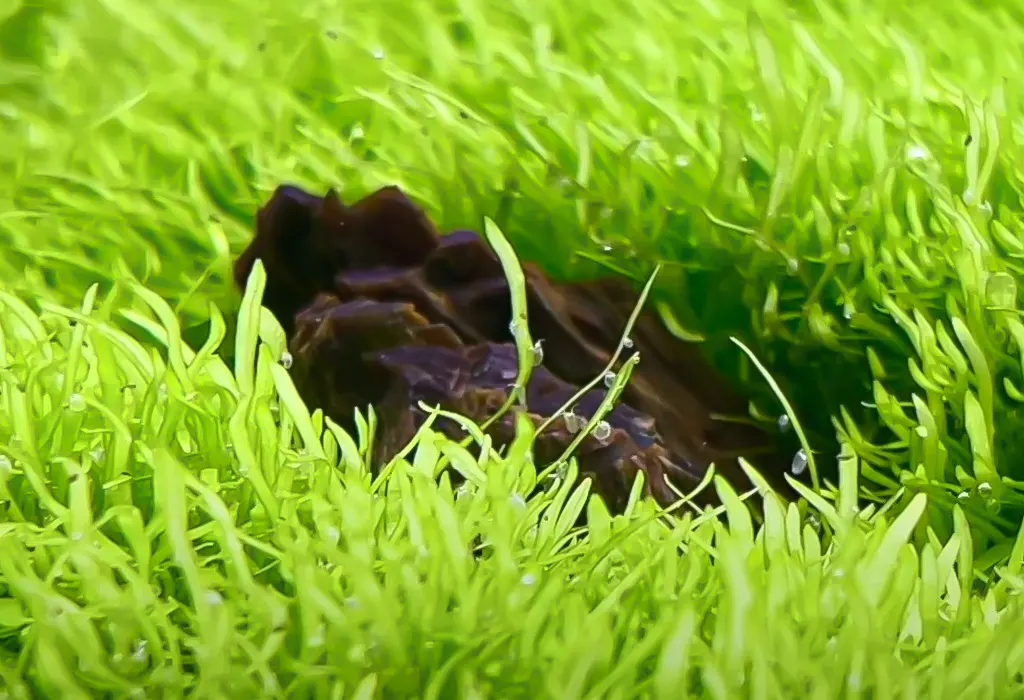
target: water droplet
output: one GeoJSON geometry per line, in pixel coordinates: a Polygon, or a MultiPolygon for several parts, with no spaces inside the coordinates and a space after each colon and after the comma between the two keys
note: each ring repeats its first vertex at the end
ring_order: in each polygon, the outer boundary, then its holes
{"type": "Polygon", "coordinates": [[[515,335],[516,336],[519,330],[519,325],[518,321],[514,320],[509,323],[509,330],[514,339],[515,335]]]}
{"type": "Polygon", "coordinates": [[[381,48],[376,48],[373,52],[373,57],[377,60],[381,60],[385,58],[385,51],[381,48]]]}
{"type": "Polygon", "coordinates": [[[577,433],[582,427],[583,421],[570,410],[563,414],[563,419],[565,423],[567,431],[571,434],[577,433]]]}
{"type": "Polygon", "coordinates": [[[912,144],[907,147],[906,156],[908,160],[917,161],[928,159],[930,156],[930,152],[928,148],[921,144],[912,144]]]}
{"type": "Polygon", "coordinates": [[[611,244],[605,243],[600,246],[603,253],[610,253],[613,251],[613,247],[611,244]]]}
{"type": "Polygon", "coordinates": [[[470,494],[470,487],[468,482],[463,482],[456,490],[455,494],[457,499],[462,499],[468,497],[470,494]]]}
{"type": "Polygon", "coordinates": [[[845,242],[841,242],[837,247],[838,252],[845,257],[851,255],[851,248],[849,244],[845,242]]]}
{"type": "Polygon", "coordinates": [[[611,436],[612,430],[608,422],[602,420],[595,424],[592,433],[593,437],[599,440],[606,440],[611,436]]]}
{"type": "Polygon", "coordinates": [[[791,426],[791,422],[789,416],[786,414],[782,414],[778,419],[778,427],[781,432],[787,432],[791,426]]]}
{"type": "Polygon", "coordinates": [[[1017,296],[1018,291],[1017,284],[1013,276],[1005,272],[997,272],[989,277],[986,286],[986,295],[990,305],[1001,308],[1015,308],[1017,296]]]}
{"type": "Polygon", "coordinates": [[[87,406],[85,398],[81,394],[76,392],[69,397],[68,406],[69,409],[74,412],[81,412],[85,410],[87,406]]]}
{"type": "Polygon", "coordinates": [[[800,268],[800,264],[798,259],[794,258],[789,258],[787,261],[787,268],[790,273],[794,274],[798,272],[800,268]]]}
{"type": "Polygon", "coordinates": [[[985,497],[992,494],[993,488],[991,484],[987,482],[980,482],[977,486],[978,493],[985,497]]]}
{"type": "Polygon", "coordinates": [[[352,128],[350,132],[350,139],[355,140],[360,140],[365,136],[365,132],[363,128],[360,124],[355,124],[352,128]]]}
{"type": "Polygon", "coordinates": [[[285,350],[281,355],[280,360],[280,364],[285,370],[289,370],[293,367],[294,359],[291,353],[285,350]]]}
{"type": "Polygon", "coordinates": [[[132,657],[136,662],[141,663],[145,662],[148,656],[148,641],[144,639],[136,643],[132,652],[132,657]]]}
{"type": "Polygon", "coordinates": [[[85,535],[81,531],[73,531],[69,537],[74,541],[81,541],[85,535]]]}
{"type": "Polygon", "coordinates": [[[622,347],[627,350],[633,348],[634,344],[633,339],[627,337],[622,340],[622,347]]]}
{"type": "Polygon", "coordinates": [[[604,374],[603,379],[603,383],[607,388],[611,388],[614,384],[617,376],[614,372],[609,371],[604,374]]]}
{"type": "Polygon", "coordinates": [[[527,586],[531,586],[535,584],[537,580],[533,574],[524,574],[521,579],[522,584],[527,586]]]}
{"type": "Polygon", "coordinates": [[[812,513],[807,516],[806,522],[814,531],[819,532],[821,531],[821,523],[820,519],[816,515],[812,513]]]}
{"type": "Polygon", "coordinates": [[[676,155],[674,162],[677,167],[684,168],[690,166],[691,160],[688,156],[684,155],[676,155]]]}
{"type": "Polygon", "coordinates": [[[962,502],[967,502],[970,498],[970,494],[966,491],[962,491],[957,495],[957,499],[962,502]]]}
{"type": "Polygon", "coordinates": [[[538,339],[533,346],[533,363],[535,367],[539,366],[543,363],[544,357],[544,353],[542,345],[543,341],[538,339]]]}
{"type": "Polygon", "coordinates": [[[808,458],[805,450],[802,448],[796,452],[792,461],[791,472],[795,475],[800,475],[805,471],[808,465],[808,458]]]}
{"type": "Polygon", "coordinates": [[[755,105],[751,105],[750,108],[751,116],[752,120],[756,123],[760,123],[764,121],[765,117],[764,113],[755,105]]]}
{"type": "Polygon", "coordinates": [[[221,595],[216,591],[211,590],[207,592],[205,597],[207,602],[211,605],[219,605],[223,603],[223,599],[221,595]]]}
{"type": "Polygon", "coordinates": [[[11,459],[5,455],[0,455],[0,471],[4,476],[12,470],[13,466],[11,459]]]}
{"type": "Polygon", "coordinates": [[[851,303],[849,302],[844,305],[843,314],[844,318],[848,320],[852,319],[856,312],[856,307],[851,303]]]}

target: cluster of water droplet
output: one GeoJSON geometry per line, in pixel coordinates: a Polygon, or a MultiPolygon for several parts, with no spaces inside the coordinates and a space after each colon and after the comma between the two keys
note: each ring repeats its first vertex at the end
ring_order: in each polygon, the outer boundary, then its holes
{"type": "Polygon", "coordinates": [[[957,498],[958,501],[965,504],[971,501],[975,493],[983,500],[985,509],[994,514],[998,514],[1001,509],[1001,505],[998,499],[993,497],[994,489],[993,485],[988,482],[980,482],[974,488],[974,494],[969,490],[965,490],[958,493],[957,498]]]}

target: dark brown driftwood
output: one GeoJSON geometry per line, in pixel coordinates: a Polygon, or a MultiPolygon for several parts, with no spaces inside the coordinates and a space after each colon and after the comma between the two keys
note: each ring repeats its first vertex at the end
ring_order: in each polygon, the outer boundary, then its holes
{"type": "MultiPolygon", "coordinates": [[[[286,329],[295,361],[293,375],[302,397],[343,425],[350,426],[354,410],[372,403],[381,417],[375,452],[379,463],[402,449],[425,418],[417,403],[437,404],[482,423],[504,402],[517,370],[510,329],[510,294],[499,260],[476,232],[458,231],[441,236],[422,210],[395,187],[385,188],[348,207],[331,190],[322,198],[282,185],[259,213],[255,238],[236,263],[235,280],[243,286],[256,259],[262,259],[268,276],[264,302],[286,329]]],[[[641,359],[618,407],[609,415],[610,434],[585,439],[577,452],[582,474],[593,478],[594,488],[614,512],[622,510],[637,470],[644,471],[649,493],[665,506],[677,499],[667,480],[684,493],[697,485],[711,463],[739,488],[750,486],[736,459],[746,455],[779,487],[787,461],[768,435],[754,426],[714,418],[746,414],[746,402],[703,360],[697,347],[674,338],[654,315],[643,313],[630,338],[641,359]]],[[[604,279],[582,284],[560,284],[549,281],[537,267],[527,264],[529,319],[532,337],[543,340],[544,364],[536,369],[526,393],[530,414],[538,424],[605,368],[635,303],[637,292],[626,279],[604,279]]],[[[574,427],[561,415],[538,439],[533,452],[540,465],[555,459],[572,440],[574,427]]],[[[510,414],[488,429],[497,445],[511,441],[515,420],[510,414]]],[[[589,419],[604,394],[594,389],[574,409],[574,415],[589,419]]],[[[437,427],[461,439],[454,427],[442,421],[437,427]]]]}

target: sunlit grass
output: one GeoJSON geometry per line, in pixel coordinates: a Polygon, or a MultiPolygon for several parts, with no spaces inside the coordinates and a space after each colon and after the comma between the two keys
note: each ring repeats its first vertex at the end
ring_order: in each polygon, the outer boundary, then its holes
{"type": "Polygon", "coordinates": [[[401,2],[389,0],[304,3],[88,1],[0,6],[0,665],[9,695],[237,695],[586,697],[747,696],[984,697],[1004,693],[1023,666],[1018,591],[1022,583],[1024,332],[1017,279],[1024,270],[1020,156],[1022,58],[1011,49],[1024,35],[1022,3],[746,2],[401,2]],[[726,489],[727,524],[694,515],[668,528],[645,502],[615,521],[557,478],[548,494],[524,503],[515,485],[550,466],[529,464],[528,431],[504,459],[474,443],[462,448],[428,432],[376,482],[366,474],[370,415],[352,437],[307,412],[279,363],[284,338],[260,309],[256,289],[242,305],[229,280],[231,259],[249,237],[254,210],[283,180],[356,198],[381,184],[400,184],[445,228],[500,226],[519,253],[563,277],[580,277],[611,267],[643,281],[662,264],[650,299],[680,336],[703,337],[708,357],[756,393],[754,412],[772,426],[784,412],[809,443],[823,487],[792,507],[766,499],[762,525],[726,489]],[[480,476],[457,493],[428,479],[441,459],[480,476]],[[581,507],[591,514],[586,532],[570,528],[581,507]],[[773,381],[766,379],[730,337],[748,347],[773,381]]]}

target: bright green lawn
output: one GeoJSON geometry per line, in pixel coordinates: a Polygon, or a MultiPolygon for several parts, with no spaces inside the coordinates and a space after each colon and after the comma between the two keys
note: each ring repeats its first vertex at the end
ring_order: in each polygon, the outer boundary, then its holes
{"type": "Polygon", "coordinates": [[[1024,692],[1023,540],[1016,539],[1024,508],[1024,329],[1016,280],[1024,268],[1022,139],[1024,2],[645,0],[556,1],[326,0],[294,4],[264,0],[9,0],[0,2],[0,678],[0,697],[659,698],[1018,697],[1024,692]],[[249,238],[253,211],[282,180],[356,197],[387,182],[404,186],[448,229],[494,218],[521,254],[571,278],[614,266],[640,279],[665,261],[655,293],[689,334],[705,334],[708,355],[758,395],[755,410],[773,424],[784,410],[767,383],[729,339],[736,335],[767,365],[807,430],[826,486],[810,502],[786,506],[767,496],[762,526],[721,483],[731,512],[664,523],[646,502],[616,520],[561,484],[527,503],[515,495],[532,476],[527,433],[504,458],[473,444],[466,452],[427,432],[409,454],[371,482],[364,434],[348,437],[302,407],[282,365],[280,329],[260,322],[257,284],[241,309],[228,277],[232,257],[249,238]],[[442,454],[474,479],[457,492],[428,478],[442,454]],[[582,507],[591,511],[588,531],[570,529],[582,507]]]}

